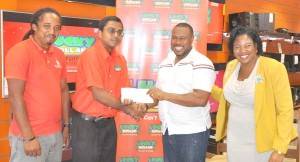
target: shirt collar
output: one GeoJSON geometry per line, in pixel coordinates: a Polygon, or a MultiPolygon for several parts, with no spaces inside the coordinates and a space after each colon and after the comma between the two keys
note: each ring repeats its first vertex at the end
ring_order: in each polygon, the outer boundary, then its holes
{"type": "Polygon", "coordinates": [[[99,48],[100,48],[100,52],[103,52],[104,54],[104,59],[106,59],[106,60],[110,58],[115,58],[120,56],[121,55],[117,52],[116,47],[112,49],[112,51],[110,55],[104,47],[101,41],[99,41],[101,40],[97,41],[95,45],[99,48]]]}
{"type": "Polygon", "coordinates": [[[31,34],[29,38],[33,44],[40,52],[47,53],[53,53],[54,51],[53,46],[52,48],[52,44],[49,48],[48,51],[47,51],[40,47],[40,45],[38,45],[38,43],[34,40],[32,35],[31,34]]]}
{"type": "MultiPolygon", "coordinates": [[[[178,62],[178,63],[185,62],[190,62],[191,60],[191,53],[195,52],[194,51],[194,47],[192,47],[192,48],[187,56],[178,62]]],[[[176,56],[174,52],[173,51],[169,54],[168,58],[169,56],[169,58],[171,62],[172,60],[173,64],[176,58],[176,56]]]]}

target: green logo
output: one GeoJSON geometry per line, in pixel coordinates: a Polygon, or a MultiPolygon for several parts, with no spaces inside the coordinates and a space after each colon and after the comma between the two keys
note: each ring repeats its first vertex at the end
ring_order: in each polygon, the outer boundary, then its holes
{"type": "Polygon", "coordinates": [[[121,124],[120,127],[120,134],[139,134],[140,130],[140,125],[138,124],[121,124]]]}
{"type": "Polygon", "coordinates": [[[185,14],[172,14],[170,15],[169,16],[169,22],[172,23],[177,23],[175,24],[182,23],[187,23],[188,21],[189,15],[185,14]]]}
{"type": "MultiPolygon", "coordinates": [[[[136,85],[135,87],[139,89],[149,89],[153,87],[154,87],[155,83],[155,81],[151,79],[139,79],[136,81],[136,85]]],[[[145,117],[148,115],[145,115],[144,118],[145,120],[145,117]]]]}
{"type": "Polygon", "coordinates": [[[151,56],[157,54],[157,50],[155,50],[153,46],[146,46],[144,49],[144,55],[147,56],[151,56]]]}
{"type": "Polygon", "coordinates": [[[157,7],[158,8],[170,8],[172,5],[172,0],[153,0],[153,6],[157,7]]]}
{"type": "Polygon", "coordinates": [[[123,68],[119,65],[115,65],[114,67],[115,71],[121,71],[122,69],[123,68]]]}
{"type": "Polygon", "coordinates": [[[89,37],[71,36],[58,36],[57,40],[54,43],[55,46],[59,48],[63,51],[65,55],[79,55],[86,49],[93,45],[95,41],[95,38],[93,37],[89,37]]]}
{"type": "Polygon", "coordinates": [[[148,162],[164,162],[163,158],[161,157],[149,157],[148,160],[148,162]]]}
{"type": "Polygon", "coordinates": [[[119,160],[119,162],[139,162],[139,157],[120,157],[119,160]]]}
{"type": "Polygon", "coordinates": [[[138,63],[129,63],[127,64],[128,68],[128,71],[132,73],[137,73],[141,71],[141,65],[138,63]]]}
{"type": "Polygon", "coordinates": [[[154,39],[163,40],[170,40],[171,36],[171,34],[172,34],[170,30],[156,30],[152,31],[152,34],[154,39]]]}
{"type": "Polygon", "coordinates": [[[201,0],[181,0],[181,6],[184,8],[199,8],[200,6],[201,0]]]}
{"type": "Polygon", "coordinates": [[[160,20],[160,14],[158,13],[140,13],[140,22],[145,23],[158,23],[160,20]]]}
{"type": "Polygon", "coordinates": [[[145,49],[146,52],[154,52],[154,47],[152,46],[147,46],[145,49]]]}
{"type": "Polygon", "coordinates": [[[143,0],[122,0],[123,4],[123,5],[128,6],[142,6],[143,4],[143,0]]]}
{"type": "Polygon", "coordinates": [[[139,38],[142,34],[142,30],[138,29],[126,29],[122,32],[124,33],[124,38],[132,39],[137,38],[139,38]]]}
{"type": "Polygon", "coordinates": [[[153,124],[149,126],[149,130],[148,130],[150,134],[157,134],[161,135],[162,134],[161,125],[159,124],[153,124]]]}
{"type": "Polygon", "coordinates": [[[146,152],[148,151],[150,152],[156,149],[156,141],[137,141],[136,144],[136,150],[143,152],[146,151],[146,152]]]}
{"type": "Polygon", "coordinates": [[[159,69],[159,64],[157,63],[153,63],[152,65],[151,63],[150,71],[151,69],[151,73],[158,73],[159,69]]]}
{"type": "Polygon", "coordinates": [[[202,33],[195,31],[194,32],[194,41],[196,41],[200,40],[200,34],[202,33]]]}
{"type": "Polygon", "coordinates": [[[212,9],[210,8],[208,8],[208,24],[212,23],[211,22],[212,9]]]}

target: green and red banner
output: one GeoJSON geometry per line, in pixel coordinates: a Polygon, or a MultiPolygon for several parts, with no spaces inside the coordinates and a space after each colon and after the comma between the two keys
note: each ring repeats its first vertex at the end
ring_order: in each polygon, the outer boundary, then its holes
{"type": "MultiPolygon", "coordinates": [[[[126,58],[128,62],[128,67],[129,73],[133,87],[137,88],[148,89],[153,87],[157,78],[158,66],[171,50],[170,45],[172,29],[177,23],[188,23],[193,26],[195,39],[193,45],[201,53],[206,54],[207,40],[208,4],[208,0],[117,0],[117,16],[121,18],[124,26],[124,36],[119,50],[126,58]]],[[[118,137],[117,158],[117,162],[163,162],[163,156],[161,126],[156,107],[145,114],[144,118],[137,122],[126,115],[122,113],[118,113],[117,120],[118,137]]]]}

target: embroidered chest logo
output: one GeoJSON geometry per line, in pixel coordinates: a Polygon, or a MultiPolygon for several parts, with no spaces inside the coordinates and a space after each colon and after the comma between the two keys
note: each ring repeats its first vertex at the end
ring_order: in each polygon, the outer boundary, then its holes
{"type": "Polygon", "coordinates": [[[120,65],[115,65],[114,68],[115,71],[121,71],[121,69],[122,69],[120,65]]]}
{"type": "Polygon", "coordinates": [[[54,67],[57,68],[62,68],[62,67],[59,61],[57,60],[56,59],[54,67]]]}

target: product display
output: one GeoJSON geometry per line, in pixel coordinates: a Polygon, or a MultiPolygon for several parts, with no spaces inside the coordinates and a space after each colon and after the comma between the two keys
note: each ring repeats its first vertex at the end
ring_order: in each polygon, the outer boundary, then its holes
{"type": "Polygon", "coordinates": [[[262,13],[244,12],[239,12],[241,13],[237,13],[229,14],[229,29],[230,31],[234,28],[238,26],[242,26],[251,28],[255,29],[259,31],[265,31],[274,32],[274,23],[275,15],[272,13],[262,13]]]}

